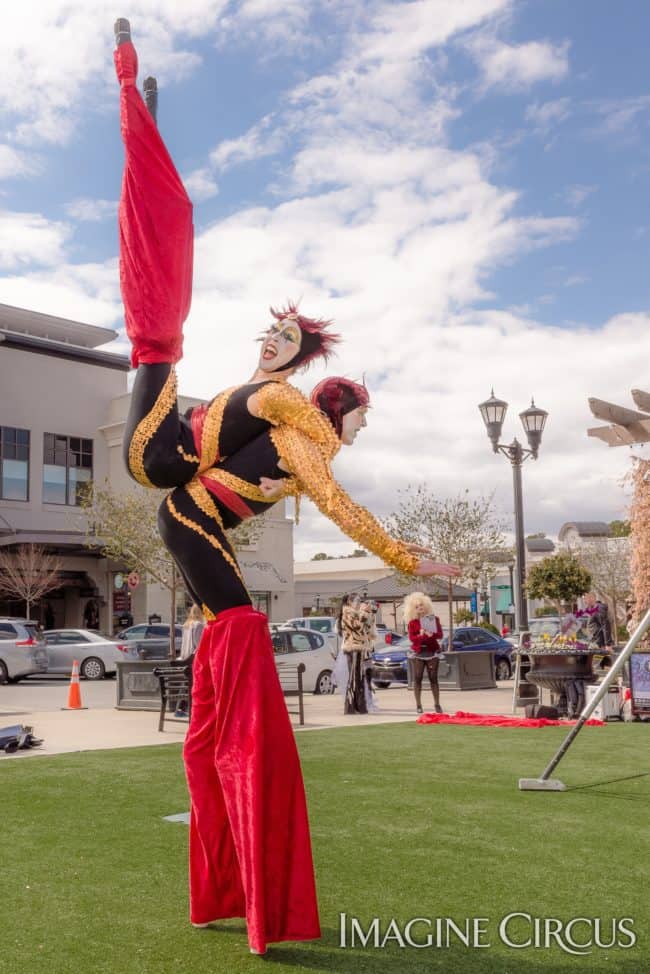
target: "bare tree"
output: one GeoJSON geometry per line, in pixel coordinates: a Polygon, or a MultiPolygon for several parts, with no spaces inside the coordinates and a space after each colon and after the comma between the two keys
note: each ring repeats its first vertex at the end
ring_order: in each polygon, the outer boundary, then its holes
{"type": "Polygon", "coordinates": [[[60,583],[61,562],[53,555],[48,553],[43,546],[35,544],[26,544],[18,546],[14,554],[5,550],[0,551],[0,592],[10,597],[26,602],[26,618],[30,618],[33,604],[39,601],[46,593],[59,587],[60,583]]]}
{"type": "Polygon", "coordinates": [[[591,576],[593,589],[608,603],[615,631],[619,621],[625,621],[625,605],[631,594],[631,552],[629,538],[625,536],[587,541],[583,542],[573,553],[591,576]]]}
{"type": "Polygon", "coordinates": [[[632,573],[634,602],[632,620],[637,626],[650,606],[650,460],[635,458],[631,476],[634,487],[634,494],[630,512],[631,516],[631,530],[632,550],[631,569],[632,573]]]}
{"type": "MultiPolygon", "coordinates": [[[[461,571],[460,580],[476,586],[480,579],[494,571],[494,556],[496,552],[507,552],[504,534],[505,526],[493,508],[493,494],[472,499],[467,489],[456,497],[438,500],[425,485],[420,485],[401,492],[402,496],[398,508],[387,520],[387,527],[396,537],[426,546],[438,560],[458,565],[461,571]]],[[[453,584],[450,578],[447,585],[450,624],[449,645],[453,637],[453,615],[452,606],[453,584]]]]}
{"type": "MultiPolygon", "coordinates": [[[[170,593],[170,657],[175,655],[174,631],[177,591],[183,587],[180,574],[171,555],[159,535],[157,525],[157,511],[166,492],[136,487],[125,493],[118,493],[108,488],[93,484],[82,496],[81,508],[86,518],[86,541],[89,546],[103,548],[106,556],[124,564],[128,571],[136,571],[146,580],[155,581],[170,593]]],[[[263,528],[258,517],[255,522],[247,521],[228,532],[229,539],[234,548],[253,543],[263,528]]]]}

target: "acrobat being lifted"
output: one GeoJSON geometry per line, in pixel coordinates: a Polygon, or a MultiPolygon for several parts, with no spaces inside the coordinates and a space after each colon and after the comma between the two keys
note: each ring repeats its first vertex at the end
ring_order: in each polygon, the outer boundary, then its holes
{"type": "Polygon", "coordinates": [[[332,477],[329,463],[343,441],[351,443],[364,421],[369,398],[364,387],[337,377],[319,385],[311,402],[286,381],[294,372],[317,357],[327,357],[338,337],[328,330],[331,323],[302,316],[294,305],[272,313],[274,320],[263,340],[257,369],[249,382],[226,390],[182,418],[178,412],[174,366],[182,354],[182,326],[190,307],[193,239],[191,203],[153,121],[136,88],[137,60],[126,21],[118,21],[117,73],[121,88],[121,127],[126,153],[120,212],[120,276],[127,330],[137,372],[123,445],[129,473],[142,485],[171,488],[161,507],[159,525],[193,598],[201,605],[208,622],[194,661],[193,710],[183,753],[191,799],[190,848],[190,919],[197,927],[225,917],[246,916],[251,950],[263,954],[268,942],[313,939],[320,935],[306,807],[300,764],[275,665],[266,615],[254,610],[225,529],[267,508],[284,493],[305,493],[352,538],[401,570],[424,575],[457,575],[457,569],[417,557],[421,550],[390,537],[367,511],[354,503],[332,477]]]}

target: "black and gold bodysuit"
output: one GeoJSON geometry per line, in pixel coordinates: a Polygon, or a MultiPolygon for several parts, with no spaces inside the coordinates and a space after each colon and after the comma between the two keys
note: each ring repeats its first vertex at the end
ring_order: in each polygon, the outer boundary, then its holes
{"type": "Polygon", "coordinates": [[[341,444],[330,421],[294,387],[276,380],[236,387],[219,394],[208,406],[200,406],[184,417],[178,415],[174,370],[169,364],[139,367],[125,439],[125,456],[130,473],[139,483],[149,486],[174,488],[159,508],[159,530],[178,565],[192,598],[201,605],[208,620],[227,608],[251,603],[235,554],[224,531],[269,508],[281,496],[305,494],[351,538],[401,571],[412,572],[417,560],[402,543],[391,538],[368,511],[353,502],[332,476],[330,464],[341,444]],[[283,492],[269,500],[259,488],[260,477],[285,480],[283,492]],[[260,417],[251,416],[246,402],[254,392],[260,417]]]}

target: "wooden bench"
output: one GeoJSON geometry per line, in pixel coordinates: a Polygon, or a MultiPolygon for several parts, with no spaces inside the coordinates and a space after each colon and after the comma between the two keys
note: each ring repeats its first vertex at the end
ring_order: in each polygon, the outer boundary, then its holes
{"type": "Polygon", "coordinates": [[[175,711],[180,701],[185,701],[188,715],[191,716],[192,664],[192,660],[170,661],[167,665],[155,667],[152,673],[158,678],[160,690],[161,702],[158,730],[163,732],[165,719],[179,721],[186,718],[176,718],[169,715],[169,711],[175,711]]]}
{"type": "Polygon", "coordinates": [[[291,662],[278,660],[276,657],[276,666],[283,694],[285,698],[292,697],[298,697],[297,710],[291,710],[287,704],[288,712],[299,717],[299,721],[300,727],[304,725],[303,683],[302,676],[306,668],[305,664],[301,662],[297,665],[291,662]]]}

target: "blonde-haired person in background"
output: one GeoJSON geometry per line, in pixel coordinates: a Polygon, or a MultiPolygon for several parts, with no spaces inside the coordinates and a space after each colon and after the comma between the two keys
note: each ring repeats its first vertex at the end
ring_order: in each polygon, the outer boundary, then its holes
{"type": "Polygon", "coordinates": [[[438,641],[443,635],[440,620],[434,613],[433,603],[425,593],[415,592],[407,596],[404,602],[404,619],[408,625],[408,632],[413,655],[413,684],[417,713],[422,713],[421,697],[423,673],[426,667],[434,700],[434,709],[436,713],[442,713],[439,696],[439,687],[437,677],[441,648],[438,641]]]}
{"type": "MultiPolygon", "coordinates": [[[[194,603],[189,610],[183,627],[179,660],[191,661],[198,648],[205,625],[204,615],[199,605],[194,603]]],[[[188,717],[188,701],[178,699],[175,717],[179,718],[188,717]]]]}

